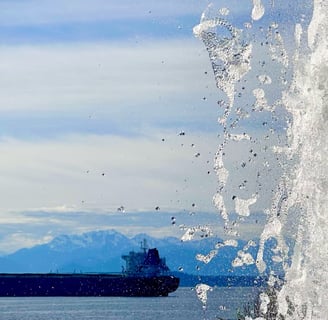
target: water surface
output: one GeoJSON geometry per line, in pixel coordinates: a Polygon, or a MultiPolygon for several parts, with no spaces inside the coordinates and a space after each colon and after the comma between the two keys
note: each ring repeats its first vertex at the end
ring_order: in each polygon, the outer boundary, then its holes
{"type": "Polygon", "coordinates": [[[237,309],[241,307],[248,301],[254,299],[258,288],[216,288],[212,291],[208,293],[208,303],[204,310],[202,302],[197,297],[195,290],[191,288],[180,288],[168,297],[150,298],[103,297],[38,297],[10,298],[0,298],[0,320],[8,320],[76,320],[93,319],[91,320],[106,319],[142,320],[153,319],[159,320],[166,319],[176,320],[185,319],[191,320],[208,319],[236,319],[237,309]]]}

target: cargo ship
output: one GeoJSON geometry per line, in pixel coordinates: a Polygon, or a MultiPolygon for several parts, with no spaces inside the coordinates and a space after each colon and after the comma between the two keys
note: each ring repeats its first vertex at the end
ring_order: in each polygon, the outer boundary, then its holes
{"type": "Polygon", "coordinates": [[[166,296],[177,289],[179,285],[179,278],[175,277],[171,275],[164,258],[160,258],[157,248],[147,249],[144,245],[140,252],[131,251],[128,255],[123,255],[126,265],[121,273],[0,273],[0,296],[4,297],[49,296],[114,296],[137,297],[151,297],[166,296]]]}

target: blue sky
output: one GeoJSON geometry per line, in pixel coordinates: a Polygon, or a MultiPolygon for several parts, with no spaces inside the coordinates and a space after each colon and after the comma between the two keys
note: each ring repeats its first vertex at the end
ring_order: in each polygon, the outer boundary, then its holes
{"type": "MultiPolygon", "coordinates": [[[[201,41],[195,38],[192,31],[210,1],[202,0],[131,1],[97,0],[49,1],[45,0],[0,1],[0,221],[2,225],[0,251],[10,251],[22,246],[45,242],[60,233],[77,233],[103,228],[114,228],[130,234],[143,231],[155,235],[180,235],[184,232],[171,225],[171,215],[182,214],[179,224],[206,223],[221,226],[221,222],[211,200],[217,189],[217,179],[213,170],[213,162],[220,140],[221,129],[216,120],[222,112],[216,102],[223,97],[216,87],[208,55],[201,41]],[[205,214],[197,221],[190,221],[189,211],[205,214]],[[125,215],[116,210],[120,206],[125,206],[125,215]],[[152,213],[159,206],[157,216],[152,213]]],[[[221,0],[218,5],[230,8],[229,19],[240,28],[251,18],[252,2],[221,0]]],[[[261,114],[254,123],[245,119],[243,125],[257,138],[267,134],[261,123],[271,116],[261,114]]],[[[238,171],[243,146],[231,151],[230,169],[238,171]]],[[[260,229],[252,222],[244,226],[244,235],[251,233],[258,234],[260,229]]],[[[279,170],[277,163],[272,163],[270,171],[265,172],[274,180],[279,170]]],[[[255,210],[260,211],[266,204],[268,199],[264,198],[255,210]]],[[[274,127],[283,133],[283,123],[279,120],[274,127]]],[[[272,184],[263,181],[264,189],[272,191],[272,184]]],[[[276,1],[282,9],[289,8],[282,1],[276,1]]],[[[254,33],[258,33],[261,25],[254,23],[254,33]]],[[[258,158],[262,161],[272,158],[272,154],[258,158]]],[[[272,135],[270,146],[280,139],[272,135]]],[[[261,150],[261,144],[255,143],[253,148],[261,150]]],[[[241,106],[249,101],[240,99],[241,106]]],[[[271,6],[269,1],[264,1],[266,7],[271,6]]]]}
{"type": "Polygon", "coordinates": [[[0,1],[0,142],[1,210],[0,217],[2,228],[0,251],[9,251],[22,246],[45,242],[60,233],[77,233],[102,228],[116,228],[125,233],[148,231],[160,235],[181,233],[178,228],[172,229],[170,214],[196,209],[190,205],[197,202],[197,210],[204,212],[212,211],[212,196],[215,191],[215,176],[212,171],[213,156],[215,152],[217,135],[217,108],[212,106],[217,97],[206,52],[199,41],[193,37],[192,28],[198,21],[207,1],[142,1],[137,4],[133,1],[31,1],[0,1]],[[142,212],[152,212],[158,205],[161,212],[171,212],[163,219],[149,215],[147,220],[142,212]],[[116,210],[123,205],[126,211],[124,215],[116,210]],[[135,212],[143,216],[137,220],[135,212]],[[183,131],[185,136],[178,135],[183,131]]]}

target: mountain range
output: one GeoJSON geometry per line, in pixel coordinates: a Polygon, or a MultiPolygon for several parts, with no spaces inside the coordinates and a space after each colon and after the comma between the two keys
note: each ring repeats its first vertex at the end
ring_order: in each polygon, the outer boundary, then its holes
{"type": "MultiPolygon", "coordinates": [[[[114,230],[91,231],[80,235],[66,235],[58,236],[48,243],[28,248],[21,249],[11,254],[0,257],[0,272],[9,272],[13,273],[32,272],[121,272],[124,262],[121,258],[121,254],[127,254],[130,250],[139,251],[144,238],[149,248],[157,247],[161,256],[166,258],[167,264],[172,271],[197,275],[225,276],[229,275],[242,276],[258,276],[258,271],[255,264],[243,264],[237,267],[232,267],[232,262],[238,257],[243,259],[256,256],[258,246],[255,240],[252,245],[242,240],[235,241],[233,245],[223,245],[224,241],[222,239],[210,237],[197,240],[185,241],[173,237],[155,238],[145,234],[140,234],[130,238],[114,230]]],[[[265,258],[270,270],[274,267],[269,253],[273,251],[268,248],[265,258]]],[[[273,243],[270,248],[275,248],[273,243]]]]}

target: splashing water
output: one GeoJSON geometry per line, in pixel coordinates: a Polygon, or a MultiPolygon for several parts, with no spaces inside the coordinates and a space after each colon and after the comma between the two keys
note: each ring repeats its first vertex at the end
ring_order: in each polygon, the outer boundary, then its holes
{"type": "Polygon", "coordinates": [[[202,303],[203,305],[203,309],[205,310],[206,308],[208,296],[208,292],[212,290],[212,289],[213,288],[206,284],[198,284],[195,288],[197,296],[202,303]]]}
{"type": "Polygon", "coordinates": [[[253,0],[252,18],[254,20],[258,20],[262,18],[264,14],[265,10],[265,9],[261,1],[262,0],[253,0]]]}
{"type": "MultiPolygon", "coordinates": [[[[327,217],[328,199],[327,195],[328,185],[328,168],[327,164],[328,154],[327,124],[328,116],[328,58],[327,54],[328,42],[328,25],[327,21],[328,7],[327,2],[315,0],[312,20],[308,30],[308,40],[310,51],[305,57],[297,57],[295,65],[295,73],[293,85],[285,97],[285,105],[292,114],[293,118],[293,124],[290,128],[291,146],[291,151],[299,155],[299,162],[296,167],[290,190],[292,196],[288,204],[288,208],[298,205],[302,213],[297,238],[297,242],[291,268],[287,272],[287,283],[280,295],[280,312],[287,316],[288,307],[286,301],[286,296],[293,303],[296,309],[292,316],[289,316],[285,319],[326,319],[328,312],[328,268],[327,264],[328,246],[328,232],[327,217]]],[[[299,39],[301,31],[299,25],[294,35],[299,39]]]]}
{"type": "MultiPolygon", "coordinates": [[[[223,138],[217,152],[214,165],[218,179],[218,191],[212,200],[224,221],[224,227],[228,236],[238,236],[239,232],[230,219],[232,211],[244,219],[259,211],[266,213],[266,221],[261,234],[257,256],[253,257],[245,250],[240,251],[232,264],[237,267],[247,264],[255,264],[260,272],[270,274],[269,286],[273,288],[280,282],[274,267],[270,272],[264,257],[265,247],[268,240],[275,239],[277,245],[270,264],[282,265],[286,281],[279,288],[276,304],[278,310],[274,317],[266,313],[271,297],[263,293],[261,297],[261,319],[326,319],[328,312],[328,224],[327,219],[328,197],[328,137],[328,3],[324,0],[306,0],[301,3],[293,0],[266,2],[251,0],[247,8],[248,14],[242,26],[237,18],[236,27],[228,18],[234,14],[234,7],[216,9],[212,3],[203,14],[199,25],[194,28],[194,34],[203,41],[210,58],[217,86],[225,95],[220,104],[225,109],[219,121],[223,128],[223,138]]],[[[207,263],[220,251],[216,248],[207,255],[197,257],[207,263]]]]}

